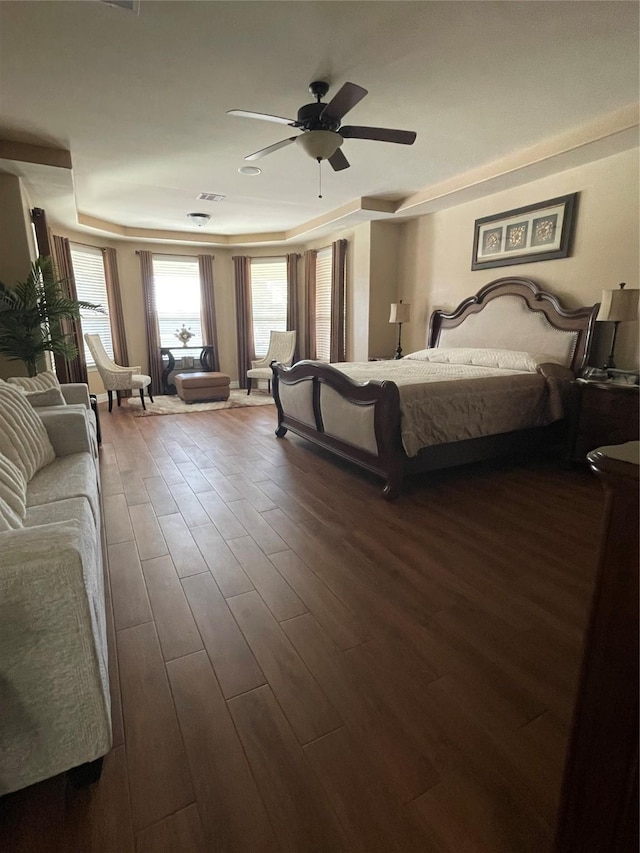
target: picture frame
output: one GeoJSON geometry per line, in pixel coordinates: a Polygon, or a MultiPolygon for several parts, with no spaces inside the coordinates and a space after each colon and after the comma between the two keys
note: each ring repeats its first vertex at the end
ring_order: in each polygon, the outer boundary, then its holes
{"type": "Polygon", "coordinates": [[[476,270],[568,257],[571,247],[578,192],[475,220],[472,262],[471,269],[476,270]]]}

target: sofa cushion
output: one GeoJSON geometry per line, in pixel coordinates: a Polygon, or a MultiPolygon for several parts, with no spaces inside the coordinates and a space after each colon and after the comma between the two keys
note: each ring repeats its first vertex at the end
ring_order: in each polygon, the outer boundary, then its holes
{"type": "Polygon", "coordinates": [[[55,454],[42,421],[21,392],[3,382],[0,386],[0,452],[16,465],[22,473],[27,483],[32,479],[35,473],[55,459],[55,454]]]}
{"type": "Polygon", "coordinates": [[[83,406],[74,405],[40,407],[37,411],[44,424],[55,453],[57,457],[85,451],[91,453],[97,458],[98,452],[94,413],[83,406]]]}
{"type": "Polygon", "coordinates": [[[0,454],[0,531],[22,527],[26,512],[26,483],[20,470],[6,457],[0,454]]]}
{"type": "Polygon", "coordinates": [[[90,453],[74,453],[66,456],[57,457],[51,464],[40,470],[27,485],[27,508],[38,506],[69,498],[84,497],[89,501],[95,523],[98,524],[100,520],[96,469],[90,453]]]}
{"type": "Polygon", "coordinates": [[[33,377],[12,377],[7,380],[8,383],[18,386],[25,391],[41,391],[53,388],[59,388],[60,384],[56,375],[51,371],[45,371],[33,377]]]}
{"type": "Polygon", "coordinates": [[[53,406],[66,405],[66,401],[60,389],[61,388],[51,388],[39,391],[25,391],[23,392],[29,402],[34,408],[38,408],[46,406],[53,406]]]}
{"type": "Polygon", "coordinates": [[[101,570],[102,562],[100,542],[92,509],[89,500],[84,497],[76,497],[28,507],[24,519],[24,528],[31,528],[43,525],[68,522],[76,522],[80,532],[78,547],[83,557],[83,572],[85,585],[92,596],[103,597],[103,584],[101,570]]]}
{"type": "Polygon", "coordinates": [[[82,557],[83,580],[89,601],[94,636],[97,640],[96,649],[99,657],[101,672],[105,695],[108,695],[108,666],[106,632],[104,581],[102,550],[99,527],[96,523],[90,503],[85,496],[60,500],[27,508],[24,523],[25,530],[47,525],[63,525],[70,521],[78,530],[77,547],[82,557]]]}

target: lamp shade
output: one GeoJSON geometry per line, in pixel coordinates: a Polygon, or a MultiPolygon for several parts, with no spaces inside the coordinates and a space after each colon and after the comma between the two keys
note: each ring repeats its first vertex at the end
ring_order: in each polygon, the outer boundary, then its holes
{"type": "Polygon", "coordinates": [[[638,306],[640,290],[636,289],[625,289],[622,283],[618,289],[606,290],[602,290],[602,298],[600,308],[596,319],[599,321],[619,322],[636,320],[638,317],[638,306]]]}
{"type": "Polygon", "coordinates": [[[397,303],[392,303],[390,307],[390,312],[389,323],[406,323],[410,321],[410,304],[401,302],[397,303]]]}

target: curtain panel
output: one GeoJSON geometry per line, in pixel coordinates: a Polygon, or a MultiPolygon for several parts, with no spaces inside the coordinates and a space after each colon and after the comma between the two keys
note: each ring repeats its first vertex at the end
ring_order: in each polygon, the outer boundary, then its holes
{"type": "Polygon", "coordinates": [[[208,255],[198,255],[198,260],[200,283],[201,305],[201,323],[203,344],[213,347],[213,356],[212,363],[214,371],[218,372],[220,368],[216,320],[213,265],[214,256],[208,255]]]}
{"type": "Polygon", "coordinates": [[[39,257],[45,258],[51,256],[51,244],[50,235],[47,223],[46,214],[44,210],[40,208],[33,208],[31,211],[31,220],[34,226],[36,237],[36,241],[39,257]]]}
{"type": "Polygon", "coordinates": [[[250,258],[246,256],[233,256],[235,284],[237,335],[238,379],[240,388],[248,388],[247,372],[251,367],[251,360],[255,358],[253,329],[250,270],[250,258]]]}
{"type": "Polygon", "coordinates": [[[298,359],[298,354],[300,351],[300,344],[301,334],[299,326],[298,274],[298,262],[300,255],[296,253],[291,253],[286,255],[287,271],[287,330],[292,331],[296,331],[296,346],[293,359],[295,363],[298,359]]]}
{"type": "MultiPolygon", "coordinates": [[[[129,365],[129,361],[119,276],[116,250],[112,248],[102,248],[106,284],[112,342],[115,362],[120,365],[125,366],[129,365]]],[[[121,396],[131,396],[131,389],[121,391],[121,396]]]]}
{"type": "Polygon", "coordinates": [[[347,241],[343,239],[332,243],[332,278],[330,362],[345,362],[345,291],[346,269],[346,255],[347,241]]]}
{"type": "Polygon", "coordinates": [[[302,358],[316,360],[316,261],[317,251],[313,249],[304,252],[304,290],[306,303],[305,320],[305,333],[304,350],[301,350],[302,358]]]}
{"type": "MultiPolygon", "coordinates": [[[[67,337],[77,348],[77,355],[74,359],[55,358],[57,379],[62,383],[81,383],[88,384],[88,379],[80,318],[63,320],[60,325],[62,330],[67,337]]],[[[58,276],[62,283],[62,291],[67,298],[78,300],[70,248],[70,241],[66,238],[53,235],[53,257],[54,267],[58,276]]]]}
{"type": "Polygon", "coordinates": [[[151,378],[151,386],[154,392],[159,394],[163,392],[161,376],[162,372],[162,360],[160,350],[160,340],[157,310],[155,302],[152,253],[148,251],[137,251],[140,262],[145,312],[145,323],[149,368],[149,374],[151,378]]]}

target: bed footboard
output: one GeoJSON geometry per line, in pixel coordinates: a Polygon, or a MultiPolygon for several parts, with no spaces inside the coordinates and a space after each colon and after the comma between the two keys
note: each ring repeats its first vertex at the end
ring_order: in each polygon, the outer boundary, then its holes
{"type": "Polygon", "coordinates": [[[388,500],[398,496],[405,470],[406,457],[401,444],[399,394],[396,384],[389,381],[372,381],[356,383],[327,363],[312,361],[301,361],[288,368],[273,361],[273,394],[278,414],[278,427],[275,435],[282,439],[289,430],[320,445],[384,478],[383,496],[388,500]]]}

